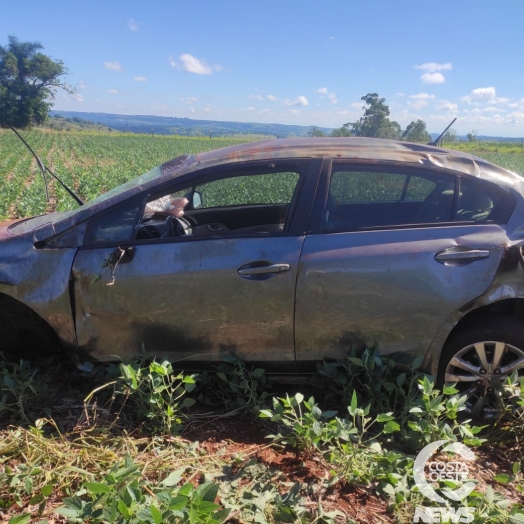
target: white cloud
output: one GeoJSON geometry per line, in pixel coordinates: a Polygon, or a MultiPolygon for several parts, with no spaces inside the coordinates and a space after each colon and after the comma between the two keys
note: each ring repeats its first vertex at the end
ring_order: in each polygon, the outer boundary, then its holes
{"type": "Polygon", "coordinates": [[[77,88],[80,89],[86,89],[86,85],[84,81],[79,81],[77,85],[77,88]]]}
{"type": "Polygon", "coordinates": [[[74,100],[81,103],[82,102],[84,101],[83,96],[82,94],[74,93],[72,94],[70,94],[69,97],[74,100]]]}
{"type": "Polygon", "coordinates": [[[252,94],[254,95],[249,95],[248,99],[249,98],[255,100],[263,101],[267,100],[272,101],[277,101],[278,99],[279,98],[271,94],[269,94],[266,96],[265,96],[258,94],[252,94]]]}
{"type": "Polygon", "coordinates": [[[413,95],[409,95],[409,98],[414,99],[421,100],[425,100],[434,99],[435,97],[435,95],[434,94],[424,93],[420,93],[413,95]]]}
{"type": "Polygon", "coordinates": [[[507,98],[503,97],[497,97],[496,92],[496,88],[492,86],[488,87],[484,87],[473,89],[470,94],[463,97],[460,99],[463,101],[473,105],[478,105],[484,103],[495,104],[499,104],[503,105],[511,101],[507,98]]]}
{"type": "Polygon", "coordinates": [[[492,107],[481,108],[475,107],[474,109],[469,112],[472,114],[492,113],[496,113],[500,111],[500,108],[492,107]]]}
{"type": "Polygon", "coordinates": [[[437,105],[436,104],[436,109],[440,111],[445,111],[454,113],[458,112],[458,105],[450,102],[444,101],[443,102],[437,105]]]}
{"type": "Polygon", "coordinates": [[[300,110],[296,109],[291,109],[290,112],[292,114],[300,114],[301,112],[300,110]]]}
{"type": "Polygon", "coordinates": [[[524,112],[513,112],[506,115],[506,116],[509,123],[516,124],[523,124],[524,122],[524,112]]]}
{"type": "Polygon", "coordinates": [[[105,69],[112,70],[116,71],[121,72],[123,69],[120,63],[118,62],[104,62],[104,65],[105,69]]]}
{"type": "Polygon", "coordinates": [[[115,89],[110,89],[112,90],[107,90],[107,93],[114,95],[118,95],[119,93],[119,91],[115,89]]]}
{"type": "Polygon", "coordinates": [[[295,100],[291,101],[292,100],[286,100],[284,101],[285,105],[292,106],[307,106],[310,104],[305,96],[298,96],[295,100]]]}
{"type": "Polygon", "coordinates": [[[322,95],[327,95],[328,93],[328,89],[325,87],[321,88],[320,88],[315,91],[316,92],[322,95]]]}
{"type": "Polygon", "coordinates": [[[362,102],[355,102],[350,104],[350,107],[357,109],[362,109],[363,105],[362,102]]]}
{"type": "Polygon", "coordinates": [[[338,102],[338,101],[335,94],[333,93],[329,93],[328,96],[329,99],[332,104],[337,104],[338,102]]]}
{"type": "Polygon", "coordinates": [[[146,78],[142,76],[135,76],[134,79],[135,81],[142,82],[147,82],[147,78],[146,78]]]}
{"type": "Polygon", "coordinates": [[[436,72],[434,73],[425,73],[420,77],[424,83],[429,84],[436,84],[445,83],[445,76],[440,73],[436,72]]]}
{"type": "Polygon", "coordinates": [[[436,84],[445,83],[445,78],[443,74],[438,71],[452,70],[453,67],[451,63],[442,63],[428,62],[420,65],[415,66],[415,68],[425,71],[425,73],[420,77],[423,82],[427,84],[436,84]]]}
{"type": "Polygon", "coordinates": [[[470,95],[472,99],[485,99],[490,100],[496,97],[496,91],[495,87],[487,87],[483,88],[477,88],[473,90],[472,89],[471,95],[470,95]]]}
{"type": "Polygon", "coordinates": [[[258,112],[262,114],[266,113],[269,113],[270,111],[270,109],[266,108],[261,110],[258,112]]]}
{"type": "Polygon", "coordinates": [[[169,62],[171,66],[180,69],[184,70],[191,73],[203,75],[211,75],[214,71],[218,72],[223,70],[222,66],[216,65],[211,66],[207,64],[204,60],[199,59],[188,53],[184,53],[179,56],[180,64],[171,56],[169,58],[169,62]]]}
{"type": "Polygon", "coordinates": [[[424,63],[420,65],[414,66],[418,69],[420,69],[429,72],[427,73],[432,73],[445,70],[452,70],[452,66],[453,67],[451,63],[446,63],[442,64],[433,62],[428,62],[430,63],[424,63]]]}
{"type": "Polygon", "coordinates": [[[127,19],[127,24],[128,28],[132,31],[135,32],[139,31],[139,28],[137,24],[133,19],[129,19],[128,21],[127,19]]]}
{"type": "Polygon", "coordinates": [[[414,95],[409,95],[410,100],[411,99],[415,101],[409,103],[410,105],[416,109],[420,109],[428,105],[428,100],[436,98],[435,97],[435,95],[427,93],[419,93],[414,95]]]}
{"type": "Polygon", "coordinates": [[[185,54],[180,55],[179,59],[180,59],[182,63],[182,67],[185,71],[196,74],[205,75],[212,74],[212,69],[199,59],[195,57],[190,54],[185,53],[185,54]]]}
{"type": "Polygon", "coordinates": [[[181,97],[180,100],[188,104],[191,104],[198,101],[198,98],[194,97],[181,97]]]}

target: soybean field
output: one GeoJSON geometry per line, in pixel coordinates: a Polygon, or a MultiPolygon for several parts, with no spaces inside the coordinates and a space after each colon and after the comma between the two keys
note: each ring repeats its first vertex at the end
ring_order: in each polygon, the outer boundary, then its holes
{"type": "MultiPolygon", "coordinates": [[[[22,133],[24,137],[44,163],[83,199],[87,201],[149,170],[155,166],[183,154],[192,154],[244,142],[248,140],[226,138],[174,137],[135,135],[102,135],[83,133],[65,133],[34,130],[22,133]]],[[[35,159],[19,139],[9,130],[0,130],[0,219],[23,217],[55,211],[73,210],[77,204],[58,183],[48,178],[50,200],[46,202],[44,185],[40,170],[35,159]]]]}
{"type": "MultiPolygon", "coordinates": [[[[133,178],[159,164],[183,154],[192,154],[249,141],[253,137],[233,138],[183,137],[125,134],[100,134],[81,132],[58,132],[37,129],[24,133],[24,137],[47,166],[53,171],[84,200],[91,200],[100,194],[133,178]]],[[[77,205],[61,186],[52,180],[49,181],[49,202],[46,202],[43,179],[35,159],[16,136],[9,130],[0,130],[0,219],[24,217],[48,212],[71,210],[77,205]]],[[[521,144],[503,143],[490,144],[482,142],[466,143],[458,142],[453,144],[445,144],[445,148],[453,148],[469,152],[520,174],[524,175],[524,148],[521,144]]]]}

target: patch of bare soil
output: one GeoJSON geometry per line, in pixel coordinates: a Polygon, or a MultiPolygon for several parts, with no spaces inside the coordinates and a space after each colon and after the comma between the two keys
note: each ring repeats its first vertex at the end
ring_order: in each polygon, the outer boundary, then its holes
{"type": "Polygon", "coordinates": [[[258,422],[252,422],[238,418],[218,418],[196,427],[184,436],[187,440],[198,441],[200,447],[210,456],[251,458],[264,465],[278,480],[281,485],[299,483],[305,486],[303,495],[309,500],[305,505],[316,509],[320,500],[324,513],[336,510],[358,523],[375,524],[392,523],[393,521],[387,510],[387,504],[384,500],[372,493],[370,488],[352,486],[344,482],[340,481],[326,490],[319,490],[319,484],[331,478],[330,467],[318,453],[301,453],[289,448],[280,449],[273,447],[265,436],[270,432],[258,422]]]}

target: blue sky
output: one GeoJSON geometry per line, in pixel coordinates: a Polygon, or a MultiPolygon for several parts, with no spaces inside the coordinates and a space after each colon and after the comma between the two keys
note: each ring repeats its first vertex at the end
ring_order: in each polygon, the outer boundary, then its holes
{"type": "Polygon", "coordinates": [[[427,122],[429,132],[440,132],[454,116],[459,117],[454,127],[460,135],[474,130],[481,134],[524,137],[524,0],[437,0],[376,0],[372,2],[349,0],[171,0],[118,0],[65,2],[60,0],[0,0],[0,45],[7,45],[7,35],[42,43],[46,54],[63,61],[69,70],[67,81],[77,90],[73,95],[57,92],[54,109],[129,114],[148,114],[205,119],[339,127],[362,116],[362,96],[369,92],[378,92],[390,107],[392,117],[404,127],[418,117],[427,122]]]}

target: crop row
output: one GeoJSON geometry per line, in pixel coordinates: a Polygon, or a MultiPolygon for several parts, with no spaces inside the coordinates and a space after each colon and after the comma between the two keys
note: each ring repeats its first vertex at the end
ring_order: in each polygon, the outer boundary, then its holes
{"type": "MultiPolygon", "coordinates": [[[[24,134],[25,138],[46,165],[85,200],[91,200],[101,193],[133,178],[157,165],[182,154],[191,154],[239,143],[237,139],[224,139],[135,136],[122,136],[52,133],[35,130],[24,134]]],[[[43,180],[35,160],[15,135],[7,131],[0,131],[0,218],[34,215],[54,210],[63,211],[74,208],[76,204],[59,184],[49,180],[50,204],[46,202],[43,180]]]]}
{"type": "MultiPolygon", "coordinates": [[[[183,154],[191,154],[239,143],[248,139],[185,137],[134,135],[105,135],[82,133],[63,133],[34,130],[23,134],[48,167],[55,171],[66,184],[71,187],[85,200],[91,200],[100,194],[149,170],[156,165],[183,154]]],[[[76,204],[59,184],[49,180],[50,203],[46,202],[43,180],[35,160],[17,137],[9,130],[0,130],[0,219],[27,216],[53,211],[63,211],[75,208],[76,204]]],[[[519,143],[513,147],[479,151],[477,142],[471,144],[457,143],[457,148],[463,149],[467,146],[468,151],[520,174],[524,174],[524,153],[519,143]]]]}

